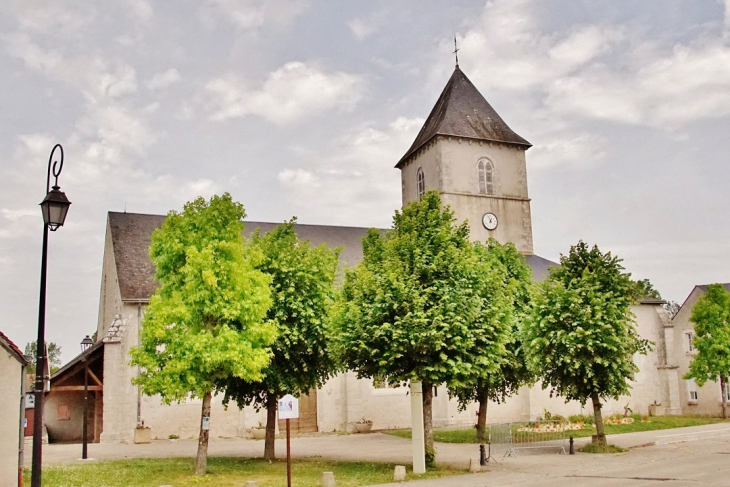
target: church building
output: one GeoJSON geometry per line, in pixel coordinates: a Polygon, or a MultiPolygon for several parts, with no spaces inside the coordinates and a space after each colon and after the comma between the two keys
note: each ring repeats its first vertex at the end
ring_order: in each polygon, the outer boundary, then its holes
{"type": "MultiPolygon", "coordinates": [[[[549,267],[557,264],[534,254],[526,155],[531,144],[513,131],[457,66],[415,140],[395,166],[401,171],[403,205],[431,190],[438,191],[444,203],[450,205],[459,221],[469,221],[473,241],[486,241],[490,236],[501,242],[512,242],[524,255],[536,281],[544,280],[549,267]]],[[[181,438],[198,437],[201,400],[189,400],[183,404],[162,405],[158,397],[144,397],[130,381],[140,372],[129,364],[129,349],[138,344],[138,331],[155,285],[153,266],[147,254],[152,232],[164,222],[164,216],[109,212],[107,223],[96,344],[88,359],[95,364],[96,391],[92,414],[94,439],[104,442],[133,441],[136,429],[144,422],[155,438],[165,439],[174,434],[181,438]]],[[[293,427],[300,432],[352,431],[356,422],[365,419],[373,421],[373,429],[401,428],[410,426],[410,402],[407,389],[357,378],[355,372],[345,372],[330,379],[324,386],[300,400],[301,418],[293,427]]],[[[646,413],[651,404],[662,404],[666,413],[680,413],[678,367],[671,362],[674,332],[661,300],[647,299],[633,307],[639,335],[656,343],[650,355],[635,357],[640,370],[632,384],[632,395],[606,404],[604,413],[621,412],[627,403],[634,412],[646,413]]],[[[538,385],[524,389],[502,404],[489,405],[488,422],[531,420],[543,415],[545,410],[566,415],[584,412],[580,404],[552,397],[538,385]]],[[[365,228],[296,224],[295,228],[300,238],[345,249],[341,256],[341,267],[354,266],[362,260],[362,237],[368,232],[365,228]]],[[[265,413],[248,408],[239,411],[234,405],[225,411],[219,395],[213,399],[210,434],[214,437],[248,436],[250,429],[265,421],[265,413]]],[[[459,413],[456,401],[449,398],[445,388],[439,387],[432,403],[435,426],[474,424],[477,405],[459,413]]],[[[55,431],[69,431],[55,413],[61,409],[58,404],[45,412],[51,442],[55,431]]],[[[52,377],[52,384],[76,383],[62,371],[78,373],[77,358],[52,377]]],[[[246,222],[246,235],[259,228],[264,232],[271,230],[276,223],[246,222]]]]}

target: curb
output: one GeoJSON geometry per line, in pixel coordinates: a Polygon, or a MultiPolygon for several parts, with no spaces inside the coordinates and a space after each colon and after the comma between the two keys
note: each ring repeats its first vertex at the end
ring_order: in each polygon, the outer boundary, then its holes
{"type": "Polygon", "coordinates": [[[673,444],[677,443],[716,438],[721,438],[730,436],[730,428],[725,428],[723,429],[713,430],[689,433],[681,434],[658,436],[654,443],[654,444],[659,445],[673,444]]]}

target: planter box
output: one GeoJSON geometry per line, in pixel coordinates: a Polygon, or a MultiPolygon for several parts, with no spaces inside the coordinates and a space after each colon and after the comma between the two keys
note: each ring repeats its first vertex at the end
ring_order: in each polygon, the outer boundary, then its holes
{"type": "Polygon", "coordinates": [[[372,423],[354,423],[355,431],[358,433],[367,433],[371,431],[372,427],[372,423]]]}
{"type": "Polygon", "coordinates": [[[252,437],[255,439],[265,439],[266,435],[266,429],[264,428],[252,428],[251,431],[252,437]]]}
{"type": "Polygon", "coordinates": [[[134,435],[134,444],[144,444],[151,443],[152,439],[151,428],[136,428],[134,435]]]}

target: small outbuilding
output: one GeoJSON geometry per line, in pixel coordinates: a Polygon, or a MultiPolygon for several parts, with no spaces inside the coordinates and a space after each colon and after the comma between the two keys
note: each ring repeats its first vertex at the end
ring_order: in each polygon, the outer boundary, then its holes
{"type": "Polygon", "coordinates": [[[53,443],[81,443],[83,439],[83,429],[84,405],[87,409],[87,442],[98,443],[103,427],[102,419],[103,397],[103,378],[104,342],[98,341],[93,346],[70,361],[51,376],[50,389],[45,395],[44,408],[44,422],[48,432],[48,442],[53,443]]]}
{"type": "Polygon", "coordinates": [[[24,441],[23,424],[25,417],[25,378],[28,361],[21,351],[7,336],[0,332],[0,396],[2,400],[0,404],[0,451],[0,487],[16,487],[21,485],[20,480],[22,474],[24,441]]]}

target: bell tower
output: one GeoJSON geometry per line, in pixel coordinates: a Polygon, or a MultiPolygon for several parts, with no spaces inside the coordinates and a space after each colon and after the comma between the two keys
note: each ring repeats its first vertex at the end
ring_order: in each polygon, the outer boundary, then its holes
{"type": "Polygon", "coordinates": [[[528,196],[525,153],[531,144],[511,130],[456,64],[456,68],[411,147],[395,166],[401,170],[403,205],[417,198],[426,191],[437,190],[443,202],[453,209],[459,221],[469,220],[472,241],[485,241],[491,237],[503,243],[512,242],[521,253],[531,255],[533,251],[530,200],[528,196]]]}

